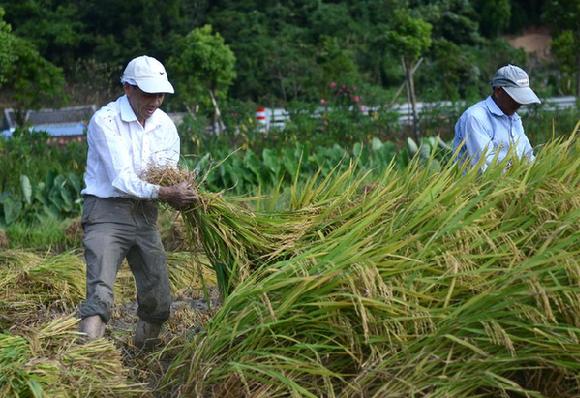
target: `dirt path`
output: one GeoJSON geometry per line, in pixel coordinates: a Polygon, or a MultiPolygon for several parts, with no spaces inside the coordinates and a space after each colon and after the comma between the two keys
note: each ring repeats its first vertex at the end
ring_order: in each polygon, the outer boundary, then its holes
{"type": "Polygon", "coordinates": [[[551,48],[552,38],[548,30],[544,28],[539,28],[535,29],[530,29],[518,36],[505,36],[506,40],[515,48],[521,48],[529,54],[537,57],[540,59],[547,59],[551,58],[551,48]]]}
{"type": "Polygon", "coordinates": [[[136,323],[138,319],[136,315],[137,307],[137,302],[128,302],[115,306],[111,320],[107,326],[106,338],[111,339],[122,354],[124,365],[130,372],[131,381],[145,384],[151,392],[143,396],[149,398],[161,398],[165,396],[156,391],[173,359],[181,351],[180,347],[188,342],[196,335],[203,331],[205,325],[217,311],[220,305],[219,294],[216,288],[211,288],[209,292],[209,304],[201,291],[185,292],[176,297],[171,306],[171,312],[170,319],[166,322],[160,337],[161,343],[153,352],[141,352],[133,346],[132,340],[136,323]]]}

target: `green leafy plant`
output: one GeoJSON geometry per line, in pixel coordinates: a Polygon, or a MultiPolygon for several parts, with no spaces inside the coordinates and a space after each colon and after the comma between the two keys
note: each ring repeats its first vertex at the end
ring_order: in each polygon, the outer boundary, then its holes
{"type": "Polygon", "coordinates": [[[30,223],[41,221],[46,217],[50,217],[58,219],[79,215],[81,203],[80,193],[81,187],[81,180],[79,176],[73,173],[59,174],[50,171],[42,182],[33,183],[27,175],[20,175],[20,190],[13,194],[5,192],[0,195],[0,225],[10,225],[18,221],[30,223]]]}

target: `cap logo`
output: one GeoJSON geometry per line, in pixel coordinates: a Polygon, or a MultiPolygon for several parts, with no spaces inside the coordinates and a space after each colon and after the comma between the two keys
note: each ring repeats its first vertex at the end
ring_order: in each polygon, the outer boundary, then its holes
{"type": "Polygon", "coordinates": [[[523,79],[519,79],[516,81],[518,85],[528,85],[529,83],[529,79],[525,78],[523,79]]]}

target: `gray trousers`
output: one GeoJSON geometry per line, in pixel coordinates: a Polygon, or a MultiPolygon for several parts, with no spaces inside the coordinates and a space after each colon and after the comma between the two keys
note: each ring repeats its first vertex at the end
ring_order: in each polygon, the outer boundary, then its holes
{"type": "Polygon", "coordinates": [[[134,275],[137,289],[138,317],[147,322],[161,324],[169,318],[171,298],[165,252],[156,226],[157,216],[157,206],[153,201],[118,198],[103,199],[92,196],[85,196],[81,221],[84,233],[83,241],[86,265],[86,300],[79,306],[79,317],[84,318],[98,314],[106,323],[110,319],[113,302],[113,287],[121,262],[126,258],[134,275]]]}

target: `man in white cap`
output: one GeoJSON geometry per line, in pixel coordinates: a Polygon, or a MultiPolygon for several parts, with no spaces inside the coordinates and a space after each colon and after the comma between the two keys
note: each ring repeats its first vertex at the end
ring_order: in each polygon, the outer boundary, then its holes
{"type": "Polygon", "coordinates": [[[458,161],[467,161],[472,166],[477,165],[481,157],[485,157],[481,165],[482,172],[497,158],[500,162],[505,158],[510,148],[521,158],[525,157],[530,161],[534,161],[534,154],[528,138],[525,133],[520,116],[515,112],[522,106],[541,102],[529,86],[529,78],[526,72],[514,64],[500,67],[491,81],[493,93],[486,99],[468,108],[462,115],[455,126],[454,149],[461,148],[458,157],[458,161]]]}
{"type": "Polygon", "coordinates": [[[171,299],[165,253],[156,224],[157,218],[157,201],[164,201],[177,208],[182,208],[196,200],[195,192],[185,183],[169,187],[162,187],[148,183],[140,177],[149,166],[176,166],[180,156],[180,142],[176,127],[166,113],[159,109],[166,94],[174,92],[164,67],[158,60],[147,56],[139,56],[129,62],[121,79],[125,95],[98,110],[90,121],[87,134],[88,150],[85,183],[86,187],[81,192],[84,199],[81,222],[84,230],[83,241],[86,265],[86,300],[79,306],[80,329],[90,340],[104,336],[106,322],[110,319],[113,300],[113,287],[117,272],[123,260],[127,259],[136,281],[139,319],[134,340],[136,347],[150,349],[156,343],[162,325],[169,317],[171,299]]]}

